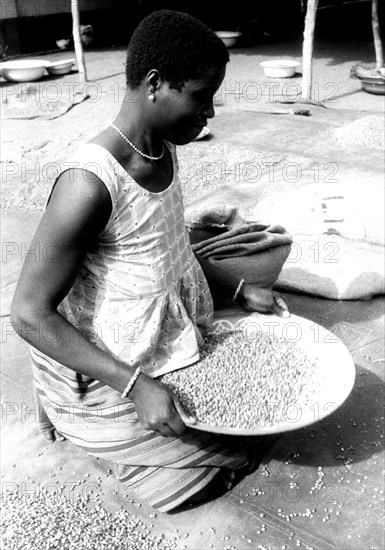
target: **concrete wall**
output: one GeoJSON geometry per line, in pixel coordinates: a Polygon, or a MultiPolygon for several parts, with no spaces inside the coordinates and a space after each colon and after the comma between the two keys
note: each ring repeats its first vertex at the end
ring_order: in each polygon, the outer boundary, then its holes
{"type": "MultiPolygon", "coordinates": [[[[0,0],[0,20],[15,18],[32,17],[38,17],[71,12],[71,0],[0,0]]],[[[118,4],[118,0],[79,0],[79,9],[82,11],[105,9],[118,4]]]]}
{"type": "MultiPolygon", "coordinates": [[[[0,0],[0,56],[12,56],[42,51],[48,51],[57,49],[56,40],[72,36],[71,0],[0,0]]],[[[86,25],[91,24],[94,28],[94,40],[93,44],[95,47],[127,42],[133,27],[138,21],[138,0],[79,0],[80,23],[86,25]]]]}
{"type": "MultiPolygon", "coordinates": [[[[280,40],[287,36],[297,36],[302,40],[303,26],[303,17],[300,0],[237,0],[236,5],[219,0],[79,0],[80,22],[85,25],[91,24],[94,28],[94,40],[91,47],[108,47],[128,44],[131,33],[142,17],[155,9],[161,8],[176,9],[190,13],[207,23],[215,30],[241,30],[243,34],[242,43],[247,46],[263,42],[265,35],[270,35],[273,40],[280,40]]],[[[12,56],[56,49],[56,40],[71,37],[72,33],[71,0],[0,0],[0,55],[12,56]]],[[[320,9],[317,15],[316,34],[337,38],[346,36],[355,39],[372,40],[371,19],[371,0],[355,0],[348,2],[341,0],[320,0],[320,5],[335,4],[335,9],[320,9]]],[[[385,0],[379,3],[381,11],[385,11],[385,0]]]]}
{"type": "Polygon", "coordinates": [[[8,19],[12,19],[17,17],[17,10],[16,1],[14,0],[0,0],[0,21],[2,21],[8,19]]]}

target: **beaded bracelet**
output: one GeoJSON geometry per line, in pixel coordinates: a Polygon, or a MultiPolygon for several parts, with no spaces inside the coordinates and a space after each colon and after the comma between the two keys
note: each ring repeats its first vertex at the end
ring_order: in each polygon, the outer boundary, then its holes
{"type": "Polygon", "coordinates": [[[241,279],[241,280],[238,285],[232,298],[232,301],[235,302],[242,287],[245,282],[245,279],[241,279]]]}
{"type": "Polygon", "coordinates": [[[142,371],[141,367],[138,367],[135,371],[129,382],[126,387],[121,396],[123,398],[127,398],[137,379],[142,372],[142,371]]]}

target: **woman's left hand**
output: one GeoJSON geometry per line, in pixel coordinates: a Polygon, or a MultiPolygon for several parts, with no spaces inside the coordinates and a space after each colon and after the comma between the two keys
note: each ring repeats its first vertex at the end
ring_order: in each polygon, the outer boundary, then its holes
{"type": "Polygon", "coordinates": [[[269,289],[261,288],[253,284],[245,283],[239,293],[238,303],[248,312],[255,311],[263,313],[272,313],[284,317],[289,317],[290,314],[287,306],[281,295],[277,292],[269,289]]]}

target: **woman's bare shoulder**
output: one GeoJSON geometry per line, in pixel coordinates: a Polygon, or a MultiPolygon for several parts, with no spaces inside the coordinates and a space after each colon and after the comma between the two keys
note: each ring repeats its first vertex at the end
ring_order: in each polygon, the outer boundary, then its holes
{"type": "Polygon", "coordinates": [[[100,232],[107,223],[112,211],[112,204],[110,194],[104,182],[93,172],[80,168],[69,168],[58,177],[53,187],[47,203],[45,215],[58,223],[63,221],[70,222],[74,225],[91,223],[95,222],[100,232]]]}

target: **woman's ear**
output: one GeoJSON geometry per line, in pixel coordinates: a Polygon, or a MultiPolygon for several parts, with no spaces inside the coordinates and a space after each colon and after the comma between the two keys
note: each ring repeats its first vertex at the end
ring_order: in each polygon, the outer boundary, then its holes
{"type": "Polygon", "coordinates": [[[160,86],[162,81],[161,76],[158,70],[157,69],[153,69],[148,72],[148,73],[145,80],[146,81],[146,85],[148,92],[150,98],[155,97],[155,94],[157,90],[158,90],[160,86]]]}

